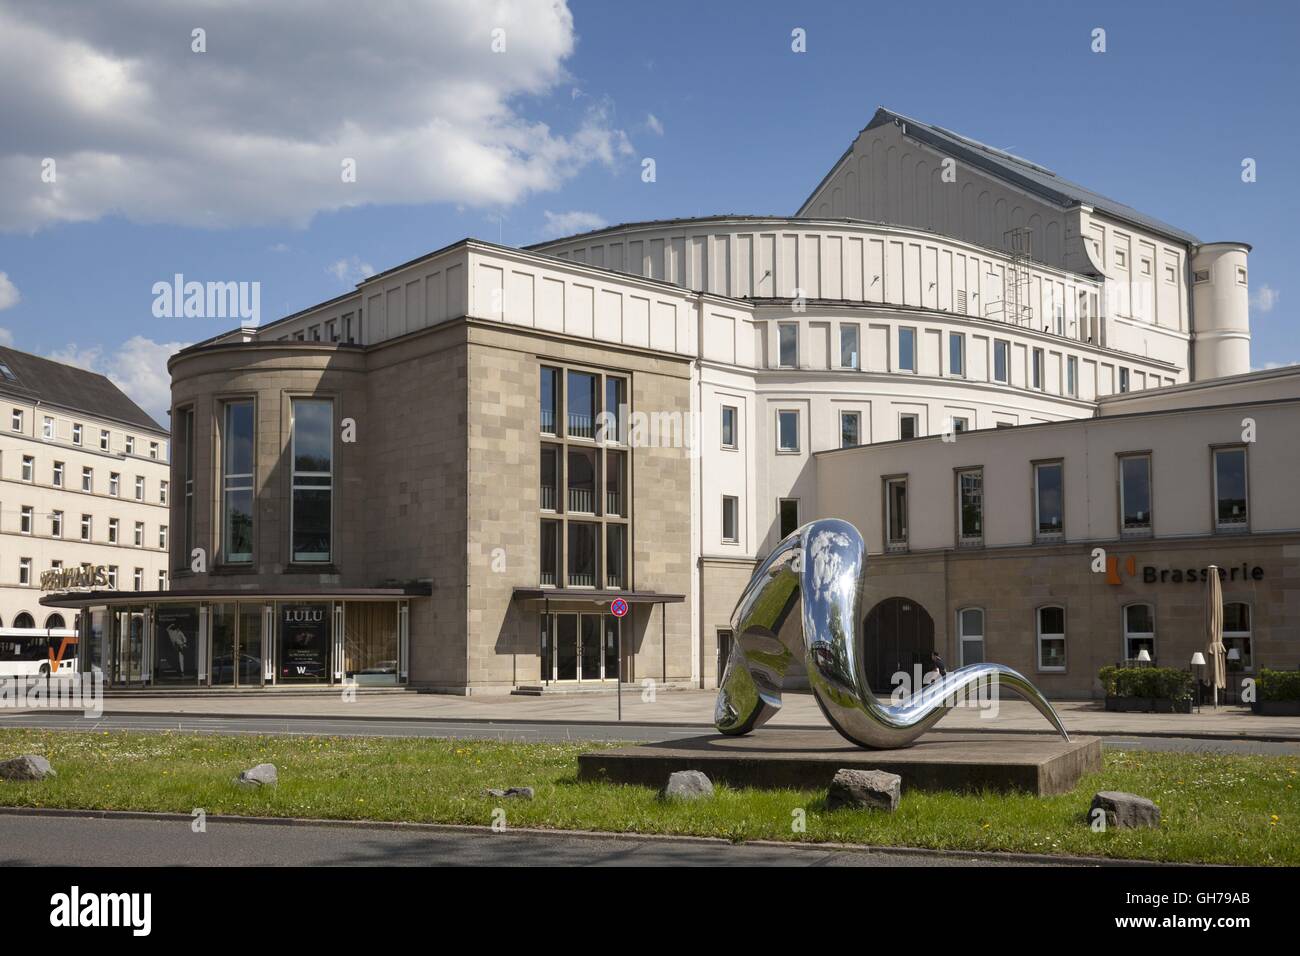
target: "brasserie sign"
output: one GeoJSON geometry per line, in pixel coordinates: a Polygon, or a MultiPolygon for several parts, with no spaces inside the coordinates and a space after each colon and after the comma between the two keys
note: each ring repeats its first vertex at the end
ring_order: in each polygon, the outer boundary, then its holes
{"type": "Polygon", "coordinates": [[[107,588],[109,580],[107,566],[82,565],[78,567],[50,569],[42,572],[39,581],[41,591],[61,591],[82,589],[107,588]]]}

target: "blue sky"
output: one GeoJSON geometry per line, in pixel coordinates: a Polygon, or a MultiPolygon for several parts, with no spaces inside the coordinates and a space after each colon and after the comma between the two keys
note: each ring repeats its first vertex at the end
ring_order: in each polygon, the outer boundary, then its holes
{"type": "Polygon", "coordinates": [[[329,17],[289,0],[259,18],[212,3],[0,0],[0,297],[0,342],[106,371],[156,415],[166,405],[165,354],[233,324],[219,319],[158,319],[151,314],[153,284],[179,272],[194,280],[260,281],[263,322],[343,292],[361,277],[470,235],[520,245],[599,223],[731,212],[792,214],[880,104],[1046,164],[1063,176],[1194,232],[1204,240],[1250,241],[1254,365],[1300,363],[1294,227],[1300,208],[1297,40],[1300,6],[1292,3],[1005,3],[986,10],[966,3],[616,2],[573,0],[557,14],[548,2],[343,4],[329,17]],[[338,183],[338,157],[357,152],[358,184],[338,183]],[[44,156],[61,163],[57,194],[38,179],[44,156]],[[792,53],[790,35],[797,26],[807,31],[807,53],[792,53]],[[641,182],[641,158],[656,160],[657,181],[641,182]],[[1241,182],[1241,161],[1256,159],[1257,182],[1241,182]],[[1106,53],[1091,52],[1091,31],[1106,30],[1106,53]],[[505,29],[505,52],[487,50],[497,25],[505,29]],[[206,52],[191,50],[193,26],[205,29],[206,52]]]}

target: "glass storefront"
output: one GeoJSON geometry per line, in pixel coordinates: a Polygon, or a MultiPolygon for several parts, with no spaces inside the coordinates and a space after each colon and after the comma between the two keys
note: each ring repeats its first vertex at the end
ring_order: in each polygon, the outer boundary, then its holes
{"type": "Polygon", "coordinates": [[[89,623],[83,668],[101,668],[111,687],[169,686],[257,687],[278,684],[331,684],[341,680],[355,680],[358,684],[396,686],[405,681],[405,631],[409,614],[406,601],[377,601],[257,602],[233,600],[195,603],[164,603],[88,607],[82,619],[89,623]]]}
{"type": "Polygon", "coordinates": [[[613,681],[618,679],[620,647],[620,620],[612,615],[599,613],[556,612],[540,614],[541,638],[541,676],[543,681],[613,681]]]}

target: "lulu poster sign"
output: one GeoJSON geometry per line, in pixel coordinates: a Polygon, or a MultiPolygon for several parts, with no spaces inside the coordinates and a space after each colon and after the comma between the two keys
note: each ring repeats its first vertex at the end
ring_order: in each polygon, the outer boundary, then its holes
{"type": "Polygon", "coordinates": [[[98,588],[103,589],[109,586],[108,570],[106,566],[83,565],[73,568],[57,568],[44,571],[40,574],[39,585],[41,591],[63,591],[80,589],[85,590],[98,588]]]}
{"type": "Polygon", "coordinates": [[[327,679],[330,641],[329,606],[325,604],[282,604],[280,608],[280,680],[285,681],[319,681],[327,679]]]}

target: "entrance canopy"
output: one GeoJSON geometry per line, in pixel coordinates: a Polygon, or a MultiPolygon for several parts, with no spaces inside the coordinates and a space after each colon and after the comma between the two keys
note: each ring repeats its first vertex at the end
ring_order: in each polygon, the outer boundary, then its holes
{"type": "Polygon", "coordinates": [[[159,591],[133,591],[105,590],[56,592],[44,596],[39,600],[43,606],[71,608],[177,602],[212,601],[337,600],[397,600],[408,597],[429,596],[432,588],[427,586],[384,588],[324,588],[311,591],[261,589],[257,590],[175,589],[159,591]]]}
{"type": "Polygon", "coordinates": [[[684,603],[685,595],[643,591],[605,590],[574,588],[532,588],[516,587],[513,591],[512,600],[522,602],[540,601],[581,603],[591,605],[605,605],[620,597],[629,604],[655,604],[684,603]]]}

